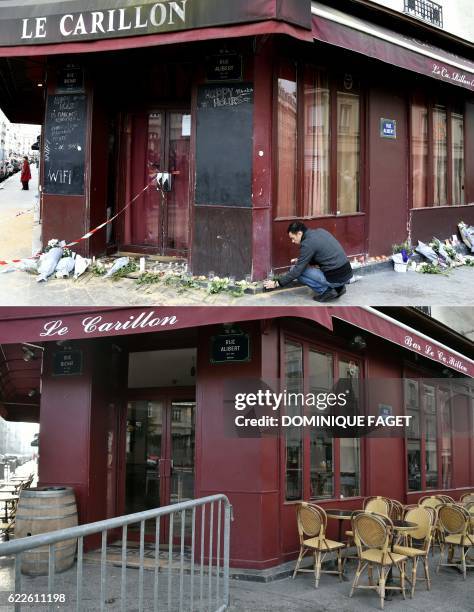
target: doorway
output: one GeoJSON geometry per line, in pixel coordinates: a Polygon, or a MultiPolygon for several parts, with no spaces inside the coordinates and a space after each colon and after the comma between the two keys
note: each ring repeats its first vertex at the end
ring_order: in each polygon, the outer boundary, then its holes
{"type": "Polygon", "coordinates": [[[164,256],[187,257],[189,250],[190,234],[189,160],[190,152],[191,118],[190,108],[165,108],[144,112],[129,113],[125,119],[126,147],[124,153],[126,161],[125,192],[126,203],[137,197],[133,204],[125,212],[121,249],[164,256]],[[158,191],[156,178],[158,173],[166,173],[162,189],[158,191]]]}
{"type": "MultiPolygon", "coordinates": [[[[195,431],[196,403],[195,398],[196,348],[180,348],[133,352],[129,353],[125,448],[126,477],[125,482],[125,513],[130,514],[195,499],[195,431]]],[[[167,532],[167,521],[163,521],[163,533],[167,532]]],[[[151,521],[146,530],[155,530],[151,521]]],[[[190,526],[188,516],[185,525],[186,531],[190,526]]]]}
{"type": "Polygon", "coordinates": [[[170,392],[157,391],[149,394],[148,399],[135,399],[128,402],[127,411],[126,454],[126,514],[133,513],[194,499],[195,400],[192,391],[170,392]]]}

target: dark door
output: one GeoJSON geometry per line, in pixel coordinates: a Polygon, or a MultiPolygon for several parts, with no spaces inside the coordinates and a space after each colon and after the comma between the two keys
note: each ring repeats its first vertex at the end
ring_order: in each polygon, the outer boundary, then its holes
{"type": "Polygon", "coordinates": [[[171,256],[187,256],[189,248],[189,163],[191,120],[190,110],[157,110],[145,113],[135,113],[128,116],[126,130],[128,146],[124,152],[127,160],[125,199],[127,203],[136,198],[132,205],[125,212],[122,249],[171,256]],[[169,178],[164,181],[164,190],[158,190],[156,178],[159,173],[166,173],[169,178]]]}
{"type": "Polygon", "coordinates": [[[195,454],[195,402],[193,397],[180,394],[173,395],[150,392],[149,399],[135,399],[128,402],[127,410],[125,507],[127,514],[165,506],[194,498],[195,454]]]}

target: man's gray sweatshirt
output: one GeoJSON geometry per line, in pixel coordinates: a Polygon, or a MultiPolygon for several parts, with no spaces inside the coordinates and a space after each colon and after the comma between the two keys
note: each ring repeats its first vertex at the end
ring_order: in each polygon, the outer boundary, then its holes
{"type": "Polygon", "coordinates": [[[352,269],[349,261],[341,245],[332,234],[321,228],[313,230],[308,228],[304,233],[300,245],[300,253],[296,265],[287,273],[278,279],[279,286],[284,286],[296,279],[302,274],[308,265],[318,265],[324,274],[328,282],[336,284],[340,283],[343,284],[349,281],[352,276],[352,269]]]}

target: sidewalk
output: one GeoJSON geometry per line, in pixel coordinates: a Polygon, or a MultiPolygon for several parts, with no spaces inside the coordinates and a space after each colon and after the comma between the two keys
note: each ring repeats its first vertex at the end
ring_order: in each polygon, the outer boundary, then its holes
{"type": "MultiPolygon", "coordinates": [[[[210,295],[203,289],[186,290],[180,293],[176,289],[160,284],[139,288],[134,280],[126,278],[115,281],[98,277],[86,273],[76,281],[52,279],[45,283],[36,283],[36,276],[19,271],[0,272],[0,305],[71,306],[87,305],[92,306],[149,305],[158,306],[197,305],[268,306],[315,306],[319,304],[312,300],[312,293],[307,287],[297,287],[235,298],[226,293],[210,295]]],[[[347,287],[347,294],[329,304],[334,306],[361,305],[440,305],[471,306],[474,287],[474,268],[462,267],[451,271],[448,276],[435,276],[413,272],[398,274],[392,271],[380,272],[362,277],[359,281],[347,287]]]]}
{"type": "Polygon", "coordinates": [[[29,191],[22,191],[20,180],[20,173],[16,173],[4,181],[0,185],[0,259],[6,259],[30,257],[32,253],[33,223],[33,209],[38,187],[38,172],[35,165],[31,165],[32,178],[29,183],[29,191]]]}
{"type": "MultiPolygon", "coordinates": [[[[264,584],[230,579],[230,612],[365,612],[379,610],[379,598],[374,591],[358,590],[349,598],[350,589],[356,566],[353,561],[347,568],[349,581],[341,582],[333,575],[323,574],[319,589],[315,589],[313,574],[299,574],[295,580],[288,578],[264,584]]],[[[469,570],[466,582],[455,569],[443,569],[436,575],[437,555],[433,558],[430,553],[431,590],[427,591],[423,581],[418,582],[414,599],[404,599],[399,595],[394,595],[385,605],[386,612],[472,612],[473,570],[469,570]]],[[[94,612],[100,610],[100,566],[95,563],[84,563],[82,612],[94,612]]],[[[76,586],[76,572],[74,568],[55,577],[54,593],[66,593],[66,604],[56,604],[55,609],[67,611],[75,609],[76,586]]],[[[179,572],[173,572],[171,588],[171,607],[168,606],[168,572],[159,571],[159,610],[179,611],[179,572]]],[[[107,565],[105,609],[111,612],[120,609],[121,566],[107,565]]],[[[14,607],[6,605],[6,599],[13,590],[13,565],[11,559],[0,558],[0,611],[11,612],[14,607]]],[[[138,608],[139,570],[128,568],[126,572],[127,600],[126,608],[128,612],[135,612],[138,608]]],[[[47,577],[30,578],[22,576],[22,593],[47,593],[47,577]]],[[[146,570],[144,574],[144,611],[153,611],[154,572],[146,570]]],[[[183,588],[183,610],[189,610],[190,575],[185,574],[183,588]]],[[[194,592],[195,609],[199,609],[199,584],[196,577],[194,592]]],[[[25,606],[21,610],[42,610],[44,606],[25,606]]],[[[204,600],[207,604],[208,581],[206,576],[204,600]]]]}

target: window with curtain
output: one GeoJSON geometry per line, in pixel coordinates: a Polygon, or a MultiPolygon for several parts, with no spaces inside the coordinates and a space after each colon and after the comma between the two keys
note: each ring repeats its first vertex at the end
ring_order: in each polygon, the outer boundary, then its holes
{"type": "Polygon", "coordinates": [[[327,74],[306,65],[304,73],[304,190],[304,216],[322,216],[330,213],[329,191],[330,163],[329,151],[330,147],[329,136],[329,86],[327,74]]]}
{"type": "Polygon", "coordinates": [[[446,108],[441,105],[436,105],[433,110],[433,179],[434,189],[433,202],[435,206],[447,205],[448,201],[447,195],[448,191],[448,179],[447,170],[448,166],[447,159],[447,117],[446,108]]]}
{"type": "Polygon", "coordinates": [[[343,215],[359,211],[359,179],[360,157],[360,121],[359,94],[337,91],[337,123],[338,127],[337,142],[337,212],[343,215]]]}
{"type": "Polygon", "coordinates": [[[277,215],[281,217],[292,217],[297,215],[296,203],[297,163],[297,95],[296,66],[289,64],[281,66],[278,81],[278,190],[277,215]]]}
{"type": "Polygon", "coordinates": [[[423,95],[415,94],[412,101],[411,110],[411,155],[412,175],[411,180],[413,208],[452,205],[461,205],[465,203],[464,189],[465,171],[464,128],[464,116],[461,110],[448,104],[439,104],[427,103],[423,95]]]}
{"type": "Polygon", "coordinates": [[[452,152],[452,201],[454,205],[465,205],[464,188],[464,181],[465,177],[464,172],[464,118],[462,114],[453,112],[451,115],[452,152]]]}
{"type": "MultiPolygon", "coordinates": [[[[286,469],[286,500],[297,500],[302,498],[303,492],[303,429],[300,427],[285,427],[286,469]]],[[[303,375],[303,348],[301,344],[290,342],[286,342],[285,349],[285,387],[288,392],[299,393],[303,391],[302,387],[303,375]]],[[[286,414],[292,416],[302,415],[302,410],[301,406],[286,406],[286,414]]]]}
{"type": "Polygon", "coordinates": [[[411,124],[412,136],[411,140],[412,162],[412,177],[413,206],[414,208],[427,206],[428,199],[427,194],[428,172],[428,109],[426,105],[421,102],[414,102],[411,109],[411,124]]]}
{"type": "Polygon", "coordinates": [[[345,75],[344,79],[336,79],[324,70],[311,65],[300,65],[290,76],[286,62],[281,63],[278,81],[278,194],[277,217],[316,217],[340,214],[353,214],[360,211],[361,122],[360,117],[361,111],[360,94],[355,87],[352,75],[345,75]],[[298,181],[299,176],[303,182],[301,186],[298,181]]]}

